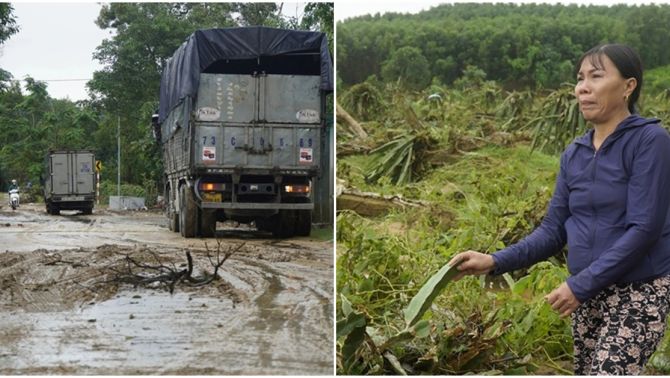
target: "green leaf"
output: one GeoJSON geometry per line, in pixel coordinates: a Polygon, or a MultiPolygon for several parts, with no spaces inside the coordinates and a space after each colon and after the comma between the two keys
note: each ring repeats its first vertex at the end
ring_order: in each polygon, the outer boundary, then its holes
{"type": "Polygon", "coordinates": [[[406,325],[409,327],[416,323],[430,306],[437,296],[451,279],[458,274],[458,270],[456,268],[463,260],[457,262],[457,264],[453,266],[446,264],[426,282],[410,302],[409,306],[404,310],[406,325]]]}
{"type": "Polygon", "coordinates": [[[337,322],[336,329],[337,327],[336,334],[338,338],[344,336],[348,335],[354,331],[358,328],[365,328],[366,322],[365,316],[363,314],[355,313],[351,313],[348,317],[337,322]]]}
{"type": "Polygon", "coordinates": [[[386,351],[383,355],[390,364],[395,372],[400,375],[404,376],[408,375],[395,355],[393,355],[390,351],[386,351]]]}
{"type": "Polygon", "coordinates": [[[345,317],[349,317],[349,316],[353,311],[352,305],[350,301],[342,294],[340,296],[342,305],[341,305],[343,313],[345,317]]]}
{"type": "Polygon", "coordinates": [[[421,320],[415,324],[413,328],[414,328],[415,334],[417,338],[423,338],[429,336],[431,331],[431,325],[429,321],[427,320],[421,320]]]}
{"type": "Polygon", "coordinates": [[[401,332],[390,338],[379,347],[380,350],[386,350],[388,349],[395,344],[403,341],[410,340],[414,337],[414,335],[411,330],[407,329],[406,329],[401,332]]]}
{"type": "Polygon", "coordinates": [[[515,284],[514,280],[509,273],[505,273],[502,275],[508,286],[510,290],[514,291],[515,284]]]}
{"type": "Polygon", "coordinates": [[[352,366],[356,360],[356,352],[361,344],[365,339],[365,327],[359,327],[354,329],[346,338],[342,347],[342,354],[343,364],[345,372],[349,372],[352,366]]]}

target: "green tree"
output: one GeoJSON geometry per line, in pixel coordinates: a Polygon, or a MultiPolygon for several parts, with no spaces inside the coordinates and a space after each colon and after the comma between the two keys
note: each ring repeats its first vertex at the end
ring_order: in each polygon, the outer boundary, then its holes
{"type": "Polygon", "coordinates": [[[407,89],[418,90],[424,89],[429,84],[431,79],[429,66],[428,62],[419,49],[413,47],[407,46],[396,50],[388,61],[384,65],[382,69],[382,77],[387,81],[392,81],[399,80],[407,89]]]}
{"type": "Polygon", "coordinates": [[[19,31],[19,27],[17,24],[13,14],[13,6],[9,3],[0,3],[0,45],[4,43],[11,36],[19,31]]]}
{"type": "Polygon", "coordinates": [[[283,26],[280,14],[281,10],[281,6],[278,6],[277,3],[236,3],[235,10],[240,15],[235,19],[240,26],[264,26],[279,27],[283,26]]]}
{"type": "Polygon", "coordinates": [[[19,82],[12,82],[0,91],[0,180],[4,183],[11,178],[18,178],[21,182],[30,181],[37,182],[44,170],[43,159],[49,149],[77,148],[94,148],[95,144],[91,137],[98,128],[98,114],[85,102],[76,104],[68,100],[57,100],[49,97],[46,84],[28,77],[24,80],[27,93],[23,93],[19,82]]]}
{"type": "Polygon", "coordinates": [[[600,43],[619,42],[630,44],[639,51],[646,69],[670,64],[670,51],[666,46],[670,36],[670,5],[608,6],[592,6],[533,4],[444,4],[414,15],[398,14],[371,15],[358,17],[338,23],[338,45],[337,50],[338,76],[346,87],[359,83],[374,74],[386,80],[398,80],[396,75],[384,75],[384,69],[389,70],[389,60],[400,48],[411,47],[418,49],[427,60],[431,76],[446,84],[452,84],[467,65],[474,65],[484,70],[490,80],[498,81],[509,89],[532,88],[558,88],[562,82],[574,80],[572,69],[575,62],[583,52],[600,43]]]}
{"type": "Polygon", "coordinates": [[[300,28],[304,30],[320,31],[326,34],[328,38],[329,46],[331,53],[332,53],[334,45],[333,46],[334,36],[334,24],[333,20],[334,10],[334,3],[307,3],[304,9],[304,14],[301,23],[300,28]]]}

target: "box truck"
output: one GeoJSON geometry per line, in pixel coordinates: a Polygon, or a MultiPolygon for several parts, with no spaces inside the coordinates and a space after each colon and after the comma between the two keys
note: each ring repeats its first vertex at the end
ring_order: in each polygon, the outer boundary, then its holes
{"type": "Polygon", "coordinates": [[[44,179],[44,195],[47,213],[54,215],[59,215],[61,210],[78,210],[86,214],[91,214],[96,200],[96,187],[95,156],[94,152],[90,150],[51,150],[46,156],[46,175],[44,179]]]}
{"type": "Polygon", "coordinates": [[[179,47],[162,73],[159,112],[153,119],[154,134],[162,148],[166,206],[169,228],[185,237],[213,236],[217,222],[228,219],[256,225],[259,230],[269,231],[278,237],[310,234],[313,204],[312,195],[314,177],[322,174],[320,167],[325,123],[326,93],[332,91],[332,61],[324,33],[276,29],[263,27],[198,30],[179,47]]]}

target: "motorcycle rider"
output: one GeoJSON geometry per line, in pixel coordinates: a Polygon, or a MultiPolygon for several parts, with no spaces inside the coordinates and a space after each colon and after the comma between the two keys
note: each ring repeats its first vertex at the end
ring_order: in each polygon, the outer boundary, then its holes
{"type": "Polygon", "coordinates": [[[16,179],[12,179],[11,184],[9,188],[8,192],[14,189],[19,189],[19,187],[16,179]]]}
{"type": "Polygon", "coordinates": [[[9,193],[10,204],[14,210],[17,205],[18,207],[19,201],[19,197],[18,193],[19,191],[19,187],[16,179],[13,179],[10,186],[8,191],[9,193]],[[12,195],[13,197],[12,191],[16,190],[16,194],[14,194],[16,197],[16,205],[12,205],[12,195]]]}

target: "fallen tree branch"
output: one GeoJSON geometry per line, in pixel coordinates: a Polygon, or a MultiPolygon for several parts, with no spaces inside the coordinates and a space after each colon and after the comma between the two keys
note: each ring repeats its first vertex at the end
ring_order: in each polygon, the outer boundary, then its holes
{"type": "Polygon", "coordinates": [[[136,286],[151,286],[157,283],[166,287],[172,294],[176,285],[183,284],[190,287],[198,287],[206,285],[219,278],[218,271],[228,258],[243,248],[246,243],[242,243],[236,246],[230,246],[223,252],[222,241],[217,239],[216,259],[215,261],[207,244],[205,244],[207,257],[211,265],[214,269],[212,274],[208,274],[205,270],[203,276],[193,277],[193,259],[189,250],[185,252],[187,263],[186,269],[179,269],[171,261],[171,267],[164,264],[156,253],[150,250],[150,252],[157,265],[153,265],[139,261],[127,254],[124,256],[124,270],[111,266],[107,268],[117,275],[110,281],[120,283],[127,283],[136,286]]]}
{"type": "MultiPolygon", "coordinates": [[[[223,258],[221,258],[221,240],[217,238],[216,262],[213,262],[207,242],[205,245],[207,253],[207,257],[214,270],[212,274],[208,276],[207,272],[201,277],[191,277],[190,272],[186,278],[188,282],[187,286],[196,287],[203,286],[211,282],[216,279],[220,278],[218,275],[218,271],[225,261],[244,247],[245,243],[241,243],[235,248],[228,248],[228,250],[224,252],[223,258]]],[[[189,261],[189,270],[192,271],[191,266],[191,260],[190,253],[187,252],[187,258],[189,261]]]]}
{"type": "Polygon", "coordinates": [[[359,138],[364,139],[368,137],[368,135],[362,127],[359,122],[354,119],[347,111],[338,104],[336,106],[336,115],[337,119],[342,121],[348,128],[351,131],[359,138]]]}
{"type": "Polygon", "coordinates": [[[337,191],[337,210],[352,210],[363,216],[375,216],[382,215],[393,209],[417,208],[429,206],[431,202],[406,199],[399,195],[382,195],[377,193],[367,192],[362,192],[356,189],[347,188],[338,186],[337,191]]]}

